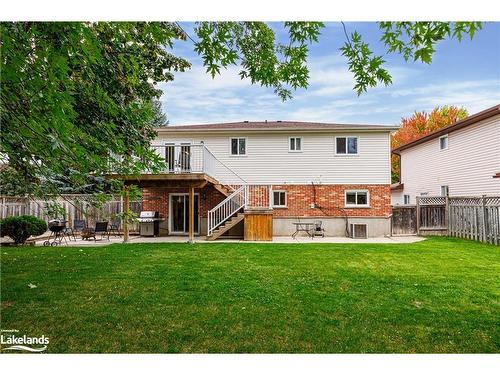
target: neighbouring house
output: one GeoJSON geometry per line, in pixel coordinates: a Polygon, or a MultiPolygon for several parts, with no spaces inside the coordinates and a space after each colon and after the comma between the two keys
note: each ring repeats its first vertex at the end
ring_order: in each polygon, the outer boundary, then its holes
{"type": "Polygon", "coordinates": [[[500,104],[487,109],[395,149],[392,152],[400,157],[400,182],[391,186],[391,200],[393,205],[415,204],[417,196],[461,196],[500,195],[500,104]]]}
{"type": "Polygon", "coordinates": [[[126,183],[139,185],[143,191],[143,209],[159,212],[165,220],[160,223],[160,235],[186,235],[191,224],[194,235],[208,235],[209,240],[222,236],[243,236],[247,239],[262,239],[274,236],[288,236],[295,232],[297,222],[310,222],[321,220],[326,236],[344,236],[357,223],[364,235],[371,237],[389,235],[391,210],[390,193],[391,166],[390,161],[390,134],[398,127],[378,125],[357,125],[279,121],[273,122],[250,122],[246,122],[162,127],[157,129],[158,134],[152,146],[165,162],[165,170],[160,173],[125,177],[126,183]],[[194,219],[190,225],[191,211],[194,219]]]}

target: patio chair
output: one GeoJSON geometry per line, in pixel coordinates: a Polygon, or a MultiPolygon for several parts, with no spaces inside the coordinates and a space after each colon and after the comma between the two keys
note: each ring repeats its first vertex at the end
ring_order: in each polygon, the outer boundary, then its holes
{"type": "Polygon", "coordinates": [[[86,228],[86,224],[85,220],[74,220],[73,222],[73,226],[71,227],[67,227],[63,230],[63,234],[67,236],[71,241],[72,238],[75,242],[76,240],[76,233],[80,233],[86,228]]]}
{"type": "Polygon", "coordinates": [[[120,236],[120,230],[121,220],[118,218],[117,218],[112,221],[109,227],[109,234],[113,234],[116,236],[120,236]]]}
{"type": "Polygon", "coordinates": [[[84,228],[81,234],[82,235],[82,239],[86,240],[90,240],[92,237],[96,242],[97,240],[97,235],[100,234],[101,236],[101,241],[107,234],[107,238],[109,241],[109,237],[108,222],[106,221],[104,222],[96,222],[95,224],[95,228],[84,228]]]}
{"type": "Polygon", "coordinates": [[[313,236],[324,237],[325,237],[325,230],[322,226],[322,222],[323,221],[318,220],[314,221],[314,227],[313,236]]]}

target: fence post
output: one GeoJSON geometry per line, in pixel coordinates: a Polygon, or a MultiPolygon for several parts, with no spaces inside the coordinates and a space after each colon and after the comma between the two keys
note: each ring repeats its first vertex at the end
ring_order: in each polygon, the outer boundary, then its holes
{"type": "Polygon", "coordinates": [[[487,223],[487,218],[485,200],[485,195],[482,195],[481,200],[482,211],[481,209],[482,215],[482,240],[483,242],[487,242],[487,227],[486,229],[487,223]]]}
{"type": "Polygon", "coordinates": [[[446,195],[445,200],[445,223],[447,236],[451,235],[450,234],[449,221],[450,223],[449,210],[449,197],[450,196],[446,195]]]}
{"type": "Polygon", "coordinates": [[[416,210],[417,230],[417,235],[420,235],[420,198],[418,195],[416,198],[416,210]]]}

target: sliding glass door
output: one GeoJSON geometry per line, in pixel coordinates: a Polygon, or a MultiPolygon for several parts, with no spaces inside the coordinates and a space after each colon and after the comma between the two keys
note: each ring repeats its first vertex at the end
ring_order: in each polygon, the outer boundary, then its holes
{"type": "MultiPolygon", "coordinates": [[[[176,193],[174,194],[170,194],[170,216],[169,214],[170,233],[175,234],[188,234],[189,230],[189,194],[181,193],[176,193]]],[[[199,195],[195,193],[194,198],[194,233],[199,233],[199,195]]]]}

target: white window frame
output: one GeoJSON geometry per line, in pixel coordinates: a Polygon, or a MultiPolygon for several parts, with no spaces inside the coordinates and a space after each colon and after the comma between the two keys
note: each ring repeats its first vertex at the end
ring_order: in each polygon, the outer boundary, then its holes
{"type": "Polygon", "coordinates": [[[272,203],[272,207],[275,208],[287,208],[287,203],[288,195],[286,190],[272,190],[272,199],[273,199],[272,203]],[[285,200],[284,205],[276,205],[274,199],[274,193],[284,193],[285,200]]]}
{"type": "MultiPolygon", "coordinates": [[[[303,150],[303,137],[300,137],[292,136],[288,138],[288,151],[292,153],[301,153],[303,150]],[[297,149],[293,150],[291,148],[291,140],[293,139],[300,139],[300,148],[298,151],[297,149]]],[[[296,140],[295,143],[295,148],[296,146],[296,140]]]]}
{"type": "Polygon", "coordinates": [[[368,190],[364,190],[360,189],[358,190],[345,190],[344,195],[344,201],[345,207],[352,208],[369,208],[370,206],[370,195],[368,190]],[[366,193],[367,200],[367,204],[357,204],[347,203],[347,194],[349,193],[356,193],[356,203],[357,201],[357,194],[360,193],[366,193]]]}
{"type": "Polygon", "coordinates": [[[445,197],[448,196],[449,196],[449,185],[441,185],[440,188],[440,195],[445,197]],[[443,194],[443,188],[446,188],[446,194],[443,194]]]}
{"type": "Polygon", "coordinates": [[[410,195],[408,194],[404,194],[403,197],[403,204],[405,205],[409,205],[410,203],[410,195]]]}
{"type": "Polygon", "coordinates": [[[359,155],[359,136],[336,136],[335,138],[335,142],[334,146],[335,150],[335,156],[340,156],[344,157],[355,156],[359,155]],[[346,140],[346,153],[338,153],[337,146],[337,139],[340,138],[345,138],[346,140]],[[356,138],[356,145],[357,145],[356,149],[356,153],[348,153],[348,138],[356,138]]]}
{"type": "Polygon", "coordinates": [[[229,138],[229,155],[232,157],[246,157],[248,154],[248,139],[245,137],[243,137],[233,136],[229,138]],[[237,139],[238,141],[238,147],[237,149],[239,153],[239,141],[240,139],[244,139],[245,141],[245,154],[233,154],[232,151],[232,141],[233,139],[237,139]]]}
{"type": "Polygon", "coordinates": [[[447,134],[440,137],[439,138],[439,147],[440,151],[443,151],[448,149],[449,145],[449,139],[448,134],[447,134]],[[442,139],[446,139],[446,147],[443,148],[442,145],[441,141],[442,139]]]}

